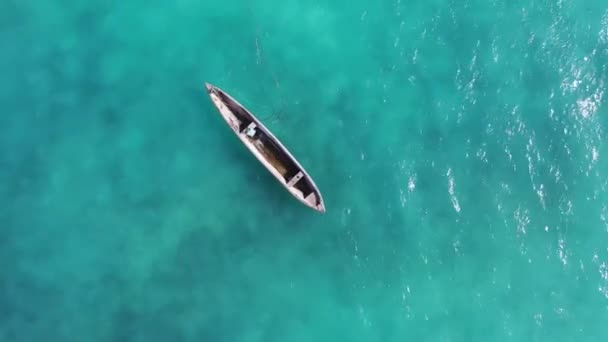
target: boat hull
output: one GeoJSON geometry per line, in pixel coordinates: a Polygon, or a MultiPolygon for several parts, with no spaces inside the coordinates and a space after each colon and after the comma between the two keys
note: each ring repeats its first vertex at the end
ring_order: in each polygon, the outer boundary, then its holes
{"type": "Polygon", "coordinates": [[[303,204],[322,213],[326,211],[322,195],[312,178],[281,142],[246,108],[223,90],[206,82],[207,91],[212,101],[231,129],[249,150],[283,186],[287,190],[303,204]]]}

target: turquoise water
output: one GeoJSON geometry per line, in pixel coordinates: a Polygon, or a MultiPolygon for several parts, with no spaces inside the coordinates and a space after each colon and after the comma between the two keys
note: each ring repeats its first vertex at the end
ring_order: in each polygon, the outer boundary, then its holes
{"type": "Polygon", "coordinates": [[[3,0],[0,11],[0,341],[602,341],[608,333],[608,165],[606,88],[608,80],[608,4],[604,1],[296,1],[30,1],[3,0]],[[204,81],[223,88],[256,113],[306,167],[325,197],[327,213],[321,216],[291,198],[228,129],[204,91],[204,81]]]}

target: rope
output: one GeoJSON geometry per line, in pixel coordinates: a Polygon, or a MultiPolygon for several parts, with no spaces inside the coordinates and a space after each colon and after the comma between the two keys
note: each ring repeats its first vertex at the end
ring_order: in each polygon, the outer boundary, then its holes
{"type": "MultiPolygon", "coordinates": [[[[262,50],[262,46],[260,37],[262,36],[261,34],[259,25],[254,24],[255,28],[255,38],[254,36],[255,48],[256,64],[266,69],[270,69],[269,73],[270,73],[275,85],[276,89],[276,93],[279,93],[280,103],[280,109],[277,111],[274,105],[272,105],[272,110],[271,114],[267,117],[261,119],[265,121],[269,121],[273,122],[281,119],[284,111],[285,106],[285,102],[284,98],[280,94],[280,83],[278,78],[276,74],[264,61],[262,50]]],[[[250,13],[250,17],[254,20],[255,16],[250,1],[247,2],[247,7],[250,13]]],[[[267,94],[266,88],[264,84],[262,84],[262,89],[265,94],[267,94]]]]}

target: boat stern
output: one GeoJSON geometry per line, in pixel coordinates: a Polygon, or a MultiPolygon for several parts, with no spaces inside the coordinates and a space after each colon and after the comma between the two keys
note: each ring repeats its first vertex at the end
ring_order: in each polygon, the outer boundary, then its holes
{"type": "Polygon", "coordinates": [[[325,206],[323,202],[322,202],[317,206],[316,210],[320,212],[321,213],[325,213],[326,211],[326,210],[325,206]]]}
{"type": "Polygon", "coordinates": [[[301,198],[301,193],[290,190],[291,192],[307,206],[321,213],[325,213],[327,211],[326,210],[323,199],[318,191],[312,193],[308,196],[305,198],[301,198]]]}

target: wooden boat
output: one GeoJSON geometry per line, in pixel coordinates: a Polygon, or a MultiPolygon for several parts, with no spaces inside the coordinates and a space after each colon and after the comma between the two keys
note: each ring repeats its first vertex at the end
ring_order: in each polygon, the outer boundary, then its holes
{"type": "Polygon", "coordinates": [[[213,85],[206,83],[206,87],[212,101],[228,124],[243,143],[266,168],[270,171],[285,188],[303,204],[322,213],[326,211],[321,193],[310,176],[292,155],[274,135],[247,109],[224,91],[213,85]]]}

